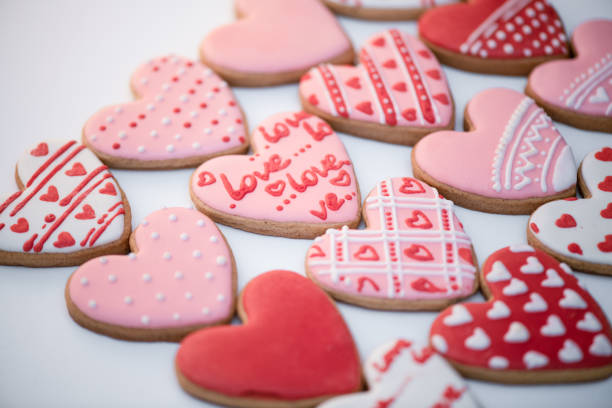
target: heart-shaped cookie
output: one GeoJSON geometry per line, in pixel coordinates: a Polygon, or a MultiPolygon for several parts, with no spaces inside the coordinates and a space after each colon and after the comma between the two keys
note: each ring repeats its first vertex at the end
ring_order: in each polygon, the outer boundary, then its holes
{"type": "Polygon", "coordinates": [[[453,4],[428,11],[419,19],[419,34],[428,47],[434,51],[442,63],[469,71],[513,75],[526,75],[537,65],[543,62],[568,56],[567,40],[561,20],[553,7],[545,0],[469,0],[467,4],[453,4]]]}
{"type": "Polygon", "coordinates": [[[437,407],[442,408],[465,408],[478,406],[469,393],[464,381],[445,360],[429,347],[418,346],[407,340],[397,339],[375,349],[364,364],[364,374],[370,390],[366,392],[337,397],[323,403],[317,408],[353,408],[398,407],[425,408],[437,407]]]}
{"type": "Polygon", "coordinates": [[[194,173],[191,180],[191,196],[196,207],[218,222],[256,233],[297,238],[312,238],[323,233],[328,228],[336,228],[345,225],[356,226],[360,219],[360,196],[353,167],[341,141],[326,122],[304,112],[277,114],[265,119],[252,135],[253,156],[226,156],[213,159],[201,165],[194,173]]]}
{"type": "Polygon", "coordinates": [[[586,199],[578,201],[574,198],[548,203],[540,207],[532,214],[528,224],[527,237],[531,244],[549,253],[558,259],[569,264],[572,268],[583,271],[612,275],[612,147],[605,147],[588,154],[581,164],[579,174],[579,186],[586,199]]]}
{"type": "Polygon", "coordinates": [[[310,70],[300,81],[300,96],[304,109],[328,121],[335,129],[362,137],[400,144],[412,145],[423,136],[436,130],[454,128],[454,110],[453,101],[444,73],[434,55],[415,37],[393,29],[371,36],[362,49],[360,55],[360,65],[356,67],[324,64],[310,70]]]}
{"type": "Polygon", "coordinates": [[[352,63],[354,56],[351,43],[331,12],[318,0],[235,0],[236,15],[242,20],[219,27],[210,32],[201,44],[200,53],[202,61],[232,84],[244,86],[265,86],[297,81],[303,73],[311,67],[323,62],[342,63],[352,63]]]}
{"type": "Polygon", "coordinates": [[[576,168],[571,150],[548,116],[533,100],[514,90],[498,88],[481,91],[466,106],[465,121],[468,132],[443,131],[432,134],[421,140],[412,151],[413,170],[416,177],[439,189],[445,197],[464,207],[493,213],[528,214],[547,201],[573,196],[575,192],[576,168]]]}
{"type": "Polygon", "coordinates": [[[459,1],[460,0],[322,0],[328,7],[336,13],[353,17],[374,20],[410,20],[418,18],[423,12],[432,7],[459,1]]]}
{"type": "Polygon", "coordinates": [[[498,250],[487,259],[482,268],[482,287],[489,301],[484,303],[465,303],[453,306],[441,312],[432,325],[430,333],[431,344],[466,376],[492,381],[518,383],[537,383],[587,381],[606,377],[612,375],[612,330],[605,314],[586,289],[581,286],[566,264],[561,264],[549,255],[526,245],[517,245],[498,250]]]}
{"type": "Polygon", "coordinates": [[[526,89],[526,93],[534,98],[549,114],[554,119],[584,129],[612,132],[612,40],[612,19],[587,21],[576,28],[572,36],[572,44],[577,55],[575,59],[564,61],[556,61],[540,65],[530,74],[526,89]]]}
{"type": "Polygon", "coordinates": [[[131,214],[128,202],[116,181],[108,170],[89,149],[73,140],[48,140],[28,149],[18,161],[15,175],[20,191],[7,195],[0,202],[0,264],[32,266],[37,267],[78,265],[93,257],[113,253],[125,253],[131,228],[131,214]]]}
{"type": "Polygon", "coordinates": [[[236,281],[233,255],[222,234],[212,221],[194,209],[180,208],[168,208],[151,213],[133,233],[129,243],[134,252],[126,256],[110,256],[93,259],[79,267],[67,282],[65,294],[68,311],[77,323],[90,330],[121,339],[148,341],[178,341],[187,334],[202,327],[226,322],[233,318],[236,281]]]}
{"type": "Polygon", "coordinates": [[[243,114],[231,90],[226,83],[204,65],[182,57],[169,56],[152,59],[138,68],[131,78],[131,87],[137,101],[106,107],[94,114],[84,125],[82,139],[108,166],[121,168],[175,168],[196,166],[208,159],[219,155],[245,152],[248,148],[243,114]]]}
{"type": "Polygon", "coordinates": [[[316,238],[306,256],[306,273],[315,282],[337,299],[367,307],[385,309],[440,309],[457,300],[469,296],[475,292],[478,285],[471,241],[453,211],[453,202],[441,197],[435,189],[413,178],[404,177],[389,179],[379,182],[366,198],[364,204],[364,218],[367,226],[366,230],[350,230],[345,226],[341,230],[329,229],[324,236],[316,238]]]}
{"type": "Polygon", "coordinates": [[[333,396],[357,391],[361,388],[360,367],[358,352],[346,324],[330,298],[309,280],[295,273],[286,271],[271,271],[258,276],[249,282],[240,295],[238,309],[243,325],[224,326],[202,330],[184,338],[176,357],[176,370],[180,384],[188,392],[197,397],[225,405],[245,407],[311,407],[323,400],[333,396]]]}

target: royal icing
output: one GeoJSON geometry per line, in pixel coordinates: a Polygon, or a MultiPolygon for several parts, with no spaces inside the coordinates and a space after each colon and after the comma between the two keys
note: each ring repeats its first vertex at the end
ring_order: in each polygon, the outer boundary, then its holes
{"type": "Polygon", "coordinates": [[[331,290],[361,296],[405,301],[435,299],[454,299],[468,296],[474,292],[476,268],[472,258],[471,241],[453,211],[453,203],[441,197],[435,189],[416,179],[405,177],[389,179],[380,182],[365,200],[364,206],[368,227],[364,230],[351,230],[344,226],[341,230],[330,229],[324,235],[315,239],[307,254],[306,264],[310,276],[320,285],[331,290]]]}
{"type": "Polygon", "coordinates": [[[522,199],[554,195],[575,186],[575,164],[571,150],[546,113],[531,99],[516,91],[502,88],[495,88],[480,92],[468,103],[467,112],[474,128],[471,132],[441,131],[425,137],[415,146],[414,157],[420,168],[438,181],[464,191],[488,197],[508,199],[522,199]],[[451,166],[459,160],[461,165],[451,166]],[[441,166],[440,162],[450,164],[441,166]]]}
{"type": "Polygon", "coordinates": [[[370,9],[393,9],[397,10],[410,9],[425,9],[455,2],[459,0],[326,0],[327,3],[339,4],[348,7],[370,9]]]}
{"type": "Polygon", "coordinates": [[[17,175],[25,189],[4,197],[0,205],[0,250],[33,254],[42,253],[70,253],[80,250],[93,248],[117,241],[124,234],[124,204],[120,189],[112,175],[108,170],[89,149],[75,141],[69,140],[49,140],[30,147],[19,160],[17,164],[17,175]]]}

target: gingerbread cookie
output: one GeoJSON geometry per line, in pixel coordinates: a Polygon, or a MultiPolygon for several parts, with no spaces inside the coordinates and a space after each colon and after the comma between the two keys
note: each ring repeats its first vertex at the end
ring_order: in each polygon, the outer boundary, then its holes
{"type": "Polygon", "coordinates": [[[582,129],[602,131],[612,133],[612,40],[612,20],[592,20],[581,24],[574,32],[572,36],[572,43],[577,57],[571,60],[550,62],[537,67],[530,75],[525,92],[536,100],[548,113],[554,119],[582,129]]]}
{"type": "Polygon", "coordinates": [[[478,284],[471,240],[454,214],[452,202],[441,197],[435,189],[413,178],[404,177],[389,179],[379,182],[366,198],[364,204],[364,218],[367,228],[363,230],[350,230],[345,226],[340,230],[330,229],[321,237],[316,238],[306,256],[306,272],[309,277],[335,298],[369,308],[417,310],[440,309],[457,300],[471,295],[476,291],[478,284]]]}
{"type": "Polygon", "coordinates": [[[0,202],[0,264],[38,267],[78,265],[93,257],[108,254],[126,252],[131,228],[131,211],[125,195],[109,171],[89,149],[73,140],[49,140],[30,147],[17,162],[15,177],[20,191],[6,195],[0,202]]]}
{"type": "Polygon", "coordinates": [[[175,366],[180,385],[193,396],[220,404],[239,407],[310,407],[333,396],[361,390],[360,364],[357,350],[347,326],[331,299],[309,280],[293,272],[285,271],[271,271],[258,276],[248,283],[239,297],[238,312],[244,324],[218,327],[201,330],[185,338],[177,352],[175,366]]]}
{"type": "Polygon", "coordinates": [[[571,150],[546,113],[531,99],[511,89],[495,88],[480,92],[468,103],[465,113],[466,132],[444,131],[429,135],[418,143],[412,151],[412,163],[415,176],[440,190],[441,194],[459,205],[479,211],[509,214],[528,214],[547,201],[573,196],[575,192],[576,168],[571,150]]]}
{"type": "Polygon", "coordinates": [[[276,114],[264,120],[252,135],[253,156],[224,156],[209,161],[203,164],[193,173],[190,190],[192,199],[197,208],[218,222],[256,233],[296,238],[312,238],[323,233],[328,228],[338,228],[343,225],[356,226],[360,219],[360,199],[358,187],[352,164],[340,140],[327,123],[318,118],[304,112],[276,114]]]}
{"type": "Polygon", "coordinates": [[[352,63],[354,55],[350,41],[330,11],[318,0],[235,0],[236,16],[242,20],[216,28],[207,35],[200,47],[200,54],[203,62],[232,84],[242,86],[265,86],[296,82],[309,68],[322,62],[341,63],[352,63]]]}
{"type": "Polygon", "coordinates": [[[440,313],[432,325],[430,335],[431,344],[464,375],[490,381],[513,383],[541,383],[587,381],[612,376],[612,330],[605,314],[586,289],[581,286],[566,264],[561,264],[546,253],[526,245],[517,245],[504,248],[495,252],[487,259],[482,268],[482,281],[483,290],[489,301],[484,303],[466,303],[455,305],[440,313]]]}
{"type": "Polygon", "coordinates": [[[324,64],[310,70],[300,81],[300,99],[305,110],[323,118],[337,130],[363,137],[398,144],[412,145],[423,136],[437,130],[454,128],[454,111],[453,100],[444,73],[434,55],[417,38],[394,29],[373,35],[361,49],[360,63],[358,67],[324,64]]]}
{"type": "Polygon", "coordinates": [[[583,271],[612,275],[612,147],[605,147],[588,154],[582,162],[579,172],[579,186],[586,199],[578,200],[574,197],[545,204],[537,209],[531,216],[528,224],[527,237],[530,244],[547,252],[556,258],[569,264],[572,268],[583,271]]]}
{"type": "Polygon", "coordinates": [[[419,34],[426,45],[434,51],[442,63],[461,69],[476,72],[510,75],[526,75],[536,66],[544,62],[569,56],[564,29],[560,19],[554,8],[545,0],[468,0],[467,4],[454,4],[434,9],[425,13],[419,21],[419,34]]]}
{"type": "Polygon", "coordinates": [[[335,13],[357,18],[372,20],[412,20],[417,18],[425,11],[430,8],[460,1],[458,0],[322,0],[335,13]]]}
{"type": "Polygon", "coordinates": [[[83,142],[99,157],[111,167],[137,169],[164,169],[196,166],[213,157],[226,154],[241,153],[248,151],[247,131],[242,112],[228,85],[203,64],[182,57],[168,56],[153,59],[138,68],[131,79],[131,88],[138,101],[107,107],[94,114],[83,127],[83,142]]]}
{"type": "Polygon", "coordinates": [[[133,233],[129,243],[133,252],[126,256],[109,256],[93,259],[79,267],[67,282],[65,296],[68,310],[72,318],[80,325],[90,330],[116,338],[143,341],[178,341],[189,333],[203,327],[228,322],[234,314],[236,275],[233,255],[222,234],[212,221],[194,209],[180,208],[168,208],[151,213],[133,233]]]}

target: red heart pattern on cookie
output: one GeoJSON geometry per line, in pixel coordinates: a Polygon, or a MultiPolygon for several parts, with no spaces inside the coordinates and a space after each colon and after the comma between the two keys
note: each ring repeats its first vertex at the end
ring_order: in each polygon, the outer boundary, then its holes
{"type": "Polygon", "coordinates": [[[83,128],[83,140],[96,154],[111,166],[123,168],[171,168],[195,166],[212,157],[224,154],[245,152],[248,148],[244,119],[240,108],[231,90],[226,83],[203,64],[181,57],[167,56],[152,59],[138,68],[131,79],[131,87],[137,99],[133,102],[103,108],[89,119],[83,128]]]}
{"type": "Polygon", "coordinates": [[[472,243],[454,213],[452,202],[441,197],[435,189],[413,178],[403,177],[380,181],[364,201],[364,211],[367,228],[363,230],[351,230],[344,226],[341,230],[329,229],[324,236],[316,238],[307,254],[306,263],[307,276],[338,299],[370,307],[386,309],[439,309],[461,298],[469,296],[477,289],[476,268],[472,259],[472,243]]]}
{"type": "Polygon", "coordinates": [[[430,335],[431,344],[465,375],[492,381],[525,383],[583,381],[606,377],[612,374],[612,333],[610,325],[604,313],[586,289],[581,286],[566,264],[561,264],[549,255],[526,245],[518,245],[501,249],[489,256],[482,269],[482,282],[489,301],[484,303],[465,303],[453,306],[440,313],[432,325],[430,335]]]}

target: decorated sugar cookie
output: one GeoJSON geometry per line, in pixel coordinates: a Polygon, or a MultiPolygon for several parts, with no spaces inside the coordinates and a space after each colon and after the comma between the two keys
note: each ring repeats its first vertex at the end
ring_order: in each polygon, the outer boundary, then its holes
{"type": "Polygon", "coordinates": [[[131,87],[137,100],[133,102],[106,107],[94,114],[86,123],[83,130],[83,142],[111,167],[140,169],[153,168],[175,168],[196,166],[209,158],[225,154],[245,152],[248,148],[244,118],[241,110],[226,82],[222,80],[206,66],[183,57],[167,56],[153,59],[138,68],[131,79],[131,87]]]}
{"type": "Polygon", "coordinates": [[[361,49],[359,66],[323,64],[310,70],[300,81],[300,97],[305,110],[323,118],[338,130],[364,137],[394,143],[412,145],[421,137],[436,130],[454,128],[454,110],[453,101],[444,73],[434,55],[416,38],[394,29],[373,35],[361,49]]]}
{"type": "Polygon", "coordinates": [[[605,147],[588,154],[582,162],[579,173],[580,188],[586,198],[578,200],[574,197],[545,204],[537,209],[531,216],[528,225],[527,237],[531,244],[549,253],[556,258],[567,263],[576,270],[612,275],[612,147],[605,147]]]}
{"type": "Polygon", "coordinates": [[[180,385],[189,393],[198,398],[229,406],[248,407],[310,407],[333,396],[354,392],[361,389],[361,378],[358,352],[347,326],[331,299],[309,280],[293,272],[285,271],[271,271],[259,275],[248,283],[239,297],[238,313],[245,324],[223,326],[201,330],[185,338],[177,352],[175,365],[180,385]]]}
{"type": "Polygon", "coordinates": [[[360,219],[360,199],[358,187],[352,164],[341,141],[328,124],[318,118],[304,112],[288,112],[274,115],[263,121],[255,130],[251,139],[254,154],[250,156],[224,156],[209,161],[201,165],[193,174],[191,181],[191,197],[197,208],[218,222],[249,231],[263,234],[297,238],[312,238],[323,233],[328,228],[338,228],[343,225],[356,226],[360,219]]]}
{"type": "Polygon", "coordinates": [[[552,62],[540,65],[530,74],[526,93],[534,98],[549,114],[554,119],[584,129],[612,132],[612,40],[612,19],[587,21],[576,28],[572,36],[572,42],[577,57],[571,60],[552,62]]]}
{"type": "Polygon", "coordinates": [[[200,54],[203,62],[232,84],[243,86],[266,86],[298,81],[301,75],[311,67],[323,62],[340,63],[352,63],[354,55],[350,41],[330,11],[318,0],[235,0],[235,8],[237,16],[240,20],[217,28],[210,32],[203,41],[200,48],[200,54]]]}
{"type": "Polygon", "coordinates": [[[441,197],[435,189],[416,179],[406,177],[381,180],[364,201],[364,216],[367,228],[363,230],[354,230],[344,227],[340,230],[330,229],[322,236],[317,238],[307,253],[306,270],[308,276],[337,299],[367,307],[385,309],[439,309],[459,299],[469,296],[476,291],[478,285],[471,241],[453,211],[453,202],[441,197]]]}
{"type": "Polygon", "coordinates": [[[469,393],[467,386],[462,379],[445,360],[429,347],[418,346],[407,340],[397,339],[377,348],[369,357],[364,365],[364,374],[370,390],[366,392],[337,397],[323,403],[317,408],[351,408],[396,407],[430,408],[434,407],[457,408],[465,408],[478,406],[469,393]]]}
{"type": "Polygon", "coordinates": [[[453,306],[440,313],[432,325],[430,333],[431,344],[464,375],[490,381],[514,383],[538,383],[588,381],[607,377],[612,374],[612,330],[605,314],[586,289],[581,286],[566,264],[559,264],[555,259],[543,252],[526,245],[517,245],[504,248],[493,253],[482,266],[482,279],[483,289],[489,300],[483,303],[464,303],[453,306]]]}
{"type": "Polygon", "coordinates": [[[418,18],[424,11],[430,8],[459,1],[460,0],[324,0],[324,3],[334,12],[352,17],[374,20],[409,20],[418,18]]]}
{"type": "Polygon", "coordinates": [[[467,3],[453,4],[428,11],[419,19],[419,33],[425,44],[434,51],[442,63],[469,71],[510,75],[526,75],[538,64],[555,59],[568,57],[567,40],[563,25],[556,11],[547,0],[468,0],[467,3]]]}
{"type": "Polygon", "coordinates": [[[49,140],[30,147],[18,161],[15,176],[20,190],[11,194],[4,194],[4,198],[0,200],[0,264],[32,266],[36,267],[77,265],[96,256],[115,253],[125,253],[131,228],[131,214],[128,202],[114,177],[90,150],[73,140],[49,140]]]}
{"type": "Polygon", "coordinates": [[[464,207],[493,213],[528,214],[547,201],[573,196],[575,192],[576,168],[571,150],[546,113],[529,97],[510,89],[495,88],[480,92],[468,103],[465,116],[466,132],[444,131],[434,133],[421,140],[412,151],[412,163],[415,176],[435,187],[447,198],[464,207]]]}
{"type": "Polygon", "coordinates": [[[67,283],[65,295],[69,313],[78,324],[95,332],[122,339],[148,341],[177,341],[187,334],[199,328],[229,321],[234,313],[234,296],[236,284],[234,257],[222,234],[211,220],[194,209],[180,208],[168,208],[151,213],[133,233],[130,242],[133,252],[126,256],[106,256],[90,260],[74,272],[67,283]]]}

